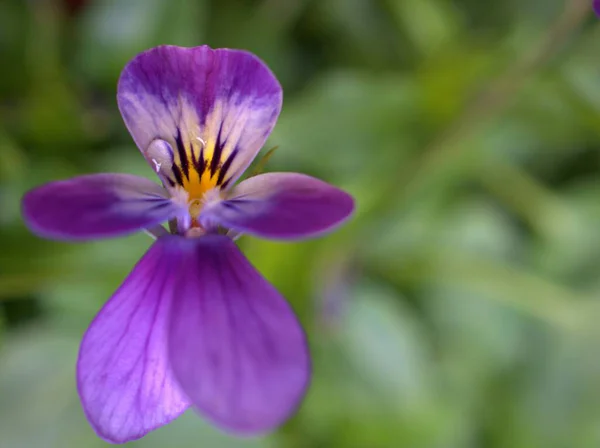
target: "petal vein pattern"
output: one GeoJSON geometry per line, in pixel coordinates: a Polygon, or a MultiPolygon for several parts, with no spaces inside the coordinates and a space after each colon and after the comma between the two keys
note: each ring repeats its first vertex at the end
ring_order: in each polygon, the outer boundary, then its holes
{"type": "Polygon", "coordinates": [[[81,345],[77,369],[78,387],[85,413],[98,434],[107,441],[120,443],[139,438],[154,429],[167,423],[182,413],[189,406],[186,398],[173,378],[168,361],[166,336],[169,311],[177,270],[181,260],[181,254],[177,247],[169,244],[170,238],[159,239],[140,261],[129,276],[98,314],[87,331],[81,345]]]}
{"type": "Polygon", "coordinates": [[[232,190],[229,198],[225,200],[218,200],[208,204],[201,213],[200,220],[204,226],[209,227],[218,224],[238,232],[247,233],[266,238],[289,240],[312,237],[328,231],[339,225],[351,215],[354,209],[354,200],[349,194],[316,178],[297,173],[268,173],[255,176],[244,180],[232,190]]]}
{"type": "Polygon", "coordinates": [[[111,174],[105,173],[80,176],[66,180],[52,182],[34,189],[25,195],[22,202],[23,215],[28,226],[36,233],[47,238],[71,240],[84,240],[123,235],[155,226],[176,216],[180,211],[180,206],[169,199],[166,191],[158,184],[145,178],[127,174],[111,174]]]}
{"type": "Polygon", "coordinates": [[[189,254],[174,300],[170,331],[169,351],[175,376],[197,410],[222,428],[245,434],[256,434],[272,430],[288,418],[304,395],[310,376],[310,360],[305,336],[289,304],[253,267],[230,239],[221,235],[211,235],[195,240],[195,251],[189,254]]]}
{"type": "Polygon", "coordinates": [[[118,103],[126,124],[138,146],[152,167],[156,166],[149,148],[156,147],[159,141],[170,167],[163,176],[171,187],[178,185],[184,188],[192,199],[200,198],[204,192],[216,186],[226,188],[238,178],[255,157],[273,128],[281,108],[282,92],[279,83],[267,67],[255,56],[244,51],[224,49],[213,50],[206,46],[191,48],[161,46],[140,54],[126,66],[119,81],[118,92],[118,103]]]}

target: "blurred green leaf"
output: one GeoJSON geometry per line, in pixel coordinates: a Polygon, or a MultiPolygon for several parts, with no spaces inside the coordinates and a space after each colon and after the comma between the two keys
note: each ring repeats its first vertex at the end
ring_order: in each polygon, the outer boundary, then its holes
{"type": "Polygon", "coordinates": [[[422,53],[430,57],[432,52],[442,50],[450,42],[454,42],[460,26],[458,11],[444,0],[405,0],[401,1],[387,0],[388,6],[410,38],[414,46],[422,53]]]}
{"type": "Polygon", "coordinates": [[[250,50],[267,63],[284,87],[284,104],[280,119],[264,149],[280,146],[267,170],[307,172],[350,192],[356,199],[356,215],[335,232],[307,242],[266,242],[245,235],[238,243],[251,261],[288,299],[305,327],[313,356],[313,383],[295,415],[272,436],[250,439],[224,435],[191,412],[131,446],[216,447],[448,448],[485,447],[596,448],[599,444],[598,345],[600,238],[600,155],[600,88],[597,65],[600,32],[588,0],[509,2],[426,0],[244,0],[96,0],[0,1],[0,119],[0,446],[10,448],[107,446],[92,431],[81,411],[74,380],[77,346],[86,326],[152,243],[145,235],[77,244],[43,240],[28,232],[19,209],[24,192],[46,182],[92,172],[128,172],[158,181],[126,131],[115,101],[116,81],[125,64],[137,53],[158,44],[225,46],[250,50]],[[13,317],[15,305],[32,314],[27,327],[13,317]]]}
{"type": "Polygon", "coordinates": [[[89,4],[80,23],[80,39],[77,50],[77,68],[88,78],[114,89],[119,74],[126,63],[137,53],[160,44],[167,44],[185,46],[194,46],[202,43],[203,32],[206,21],[205,0],[134,0],[126,2],[115,0],[98,0],[89,4]]]}
{"type": "Polygon", "coordinates": [[[425,345],[423,331],[408,310],[403,308],[398,297],[379,286],[366,284],[355,287],[347,301],[343,315],[341,329],[341,342],[348,353],[349,362],[354,365],[358,373],[369,385],[382,402],[393,408],[401,409],[413,406],[422,406],[428,402],[432,380],[429,376],[431,368],[427,346],[425,345]]]}

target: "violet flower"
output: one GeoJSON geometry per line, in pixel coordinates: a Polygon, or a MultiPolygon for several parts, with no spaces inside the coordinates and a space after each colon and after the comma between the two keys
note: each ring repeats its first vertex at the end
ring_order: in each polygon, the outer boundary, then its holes
{"type": "Polygon", "coordinates": [[[281,109],[282,89],[271,71],[254,55],[239,50],[161,46],[138,55],[125,67],[118,84],[118,104],[126,125],[142,153],[163,184],[128,174],[93,174],[50,183],[28,192],[23,199],[23,214],[30,229],[42,237],[65,240],[83,240],[119,236],[146,229],[158,238],[92,322],[82,341],[77,367],[78,389],[85,414],[98,435],[109,442],[120,443],[136,439],[169,422],[191,406],[216,425],[228,431],[244,434],[264,433],[277,427],[291,415],[305,394],[310,378],[310,357],[303,331],[286,300],[258,273],[231,240],[242,233],[273,239],[290,240],[316,236],[343,222],[353,211],[352,196],[318,179],[295,173],[272,173],[257,175],[234,185],[262,147],[273,127],[281,109]],[[160,225],[169,220],[171,234],[160,225]]]}

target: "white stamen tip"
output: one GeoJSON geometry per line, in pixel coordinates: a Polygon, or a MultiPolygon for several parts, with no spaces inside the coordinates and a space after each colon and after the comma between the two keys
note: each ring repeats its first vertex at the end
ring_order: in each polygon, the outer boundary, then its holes
{"type": "Polygon", "coordinates": [[[171,176],[171,172],[173,157],[173,152],[171,147],[168,142],[160,139],[157,139],[152,141],[145,152],[146,157],[149,159],[154,166],[155,172],[167,176],[171,176]]]}
{"type": "Polygon", "coordinates": [[[200,137],[197,137],[197,140],[201,142],[203,146],[206,146],[206,144],[204,140],[200,137]]]}

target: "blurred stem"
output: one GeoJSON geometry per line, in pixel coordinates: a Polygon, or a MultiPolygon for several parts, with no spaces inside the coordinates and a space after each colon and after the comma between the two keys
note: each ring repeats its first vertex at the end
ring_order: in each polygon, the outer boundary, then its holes
{"type": "Polygon", "coordinates": [[[496,79],[491,80],[483,92],[458,117],[450,127],[431,143],[415,161],[400,168],[399,172],[389,184],[383,186],[377,197],[371,204],[367,204],[370,210],[363,210],[363,215],[372,216],[389,209],[389,197],[404,200],[434,177],[433,173],[452,165],[453,160],[463,156],[471,146],[461,143],[472,136],[494,117],[502,113],[512,102],[521,88],[534,73],[539,69],[561,48],[564,43],[581,24],[591,10],[589,0],[567,0],[562,14],[541,38],[542,39],[496,79]]]}
{"type": "Polygon", "coordinates": [[[410,282],[420,284],[434,284],[459,288],[481,294],[481,298],[493,300],[565,330],[574,331],[581,327],[583,306],[589,302],[586,297],[538,276],[500,262],[454,251],[432,249],[424,255],[416,255],[414,260],[404,260],[405,270],[399,269],[391,263],[377,261],[368,263],[368,268],[381,273],[393,284],[410,282]]]}
{"type": "Polygon", "coordinates": [[[570,222],[567,218],[572,216],[571,210],[550,191],[519,167],[503,160],[499,157],[491,155],[486,157],[485,161],[474,170],[474,174],[485,188],[499,199],[529,225],[534,232],[545,238],[553,238],[561,229],[557,228],[561,223],[570,222]],[[555,217],[564,218],[557,221],[555,217]]]}
{"type": "MultiPolygon", "coordinates": [[[[591,10],[589,0],[567,0],[562,14],[537,43],[502,74],[491,81],[475,101],[471,103],[446,131],[433,141],[415,161],[402,167],[387,185],[383,185],[373,200],[363,206],[359,217],[364,219],[355,219],[354,225],[361,225],[365,231],[371,230],[370,218],[392,212],[397,212],[397,208],[390,207],[390,197],[405,204],[426,185],[439,177],[440,172],[456,170],[456,160],[473,153],[477,147],[467,142],[495,117],[504,112],[530,77],[546,63],[581,24],[591,10]]],[[[481,293],[482,297],[494,299],[562,328],[574,329],[582,322],[588,302],[575,293],[529,273],[497,262],[458,254],[454,252],[446,253],[433,249],[415,256],[415,260],[408,260],[405,253],[403,265],[411,268],[400,273],[397,264],[387,264],[376,266],[368,259],[363,266],[368,269],[381,269],[391,281],[398,282],[398,276],[409,274],[409,278],[421,282],[449,284],[467,288],[481,293]]],[[[547,211],[555,206],[556,202],[533,180],[509,165],[503,164],[494,178],[488,180],[486,185],[504,197],[531,224],[546,232],[533,210],[528,210],[531,201],[536,202],[547,211]],[[508,183],[506,176],[517,184],[500,191],[498,182],[508,183]]],[[[357,237],[357,245],[366,240],[357,237]]],[[[347,226],[345,230],[352,232],[351,226],[347,226]]]]}

